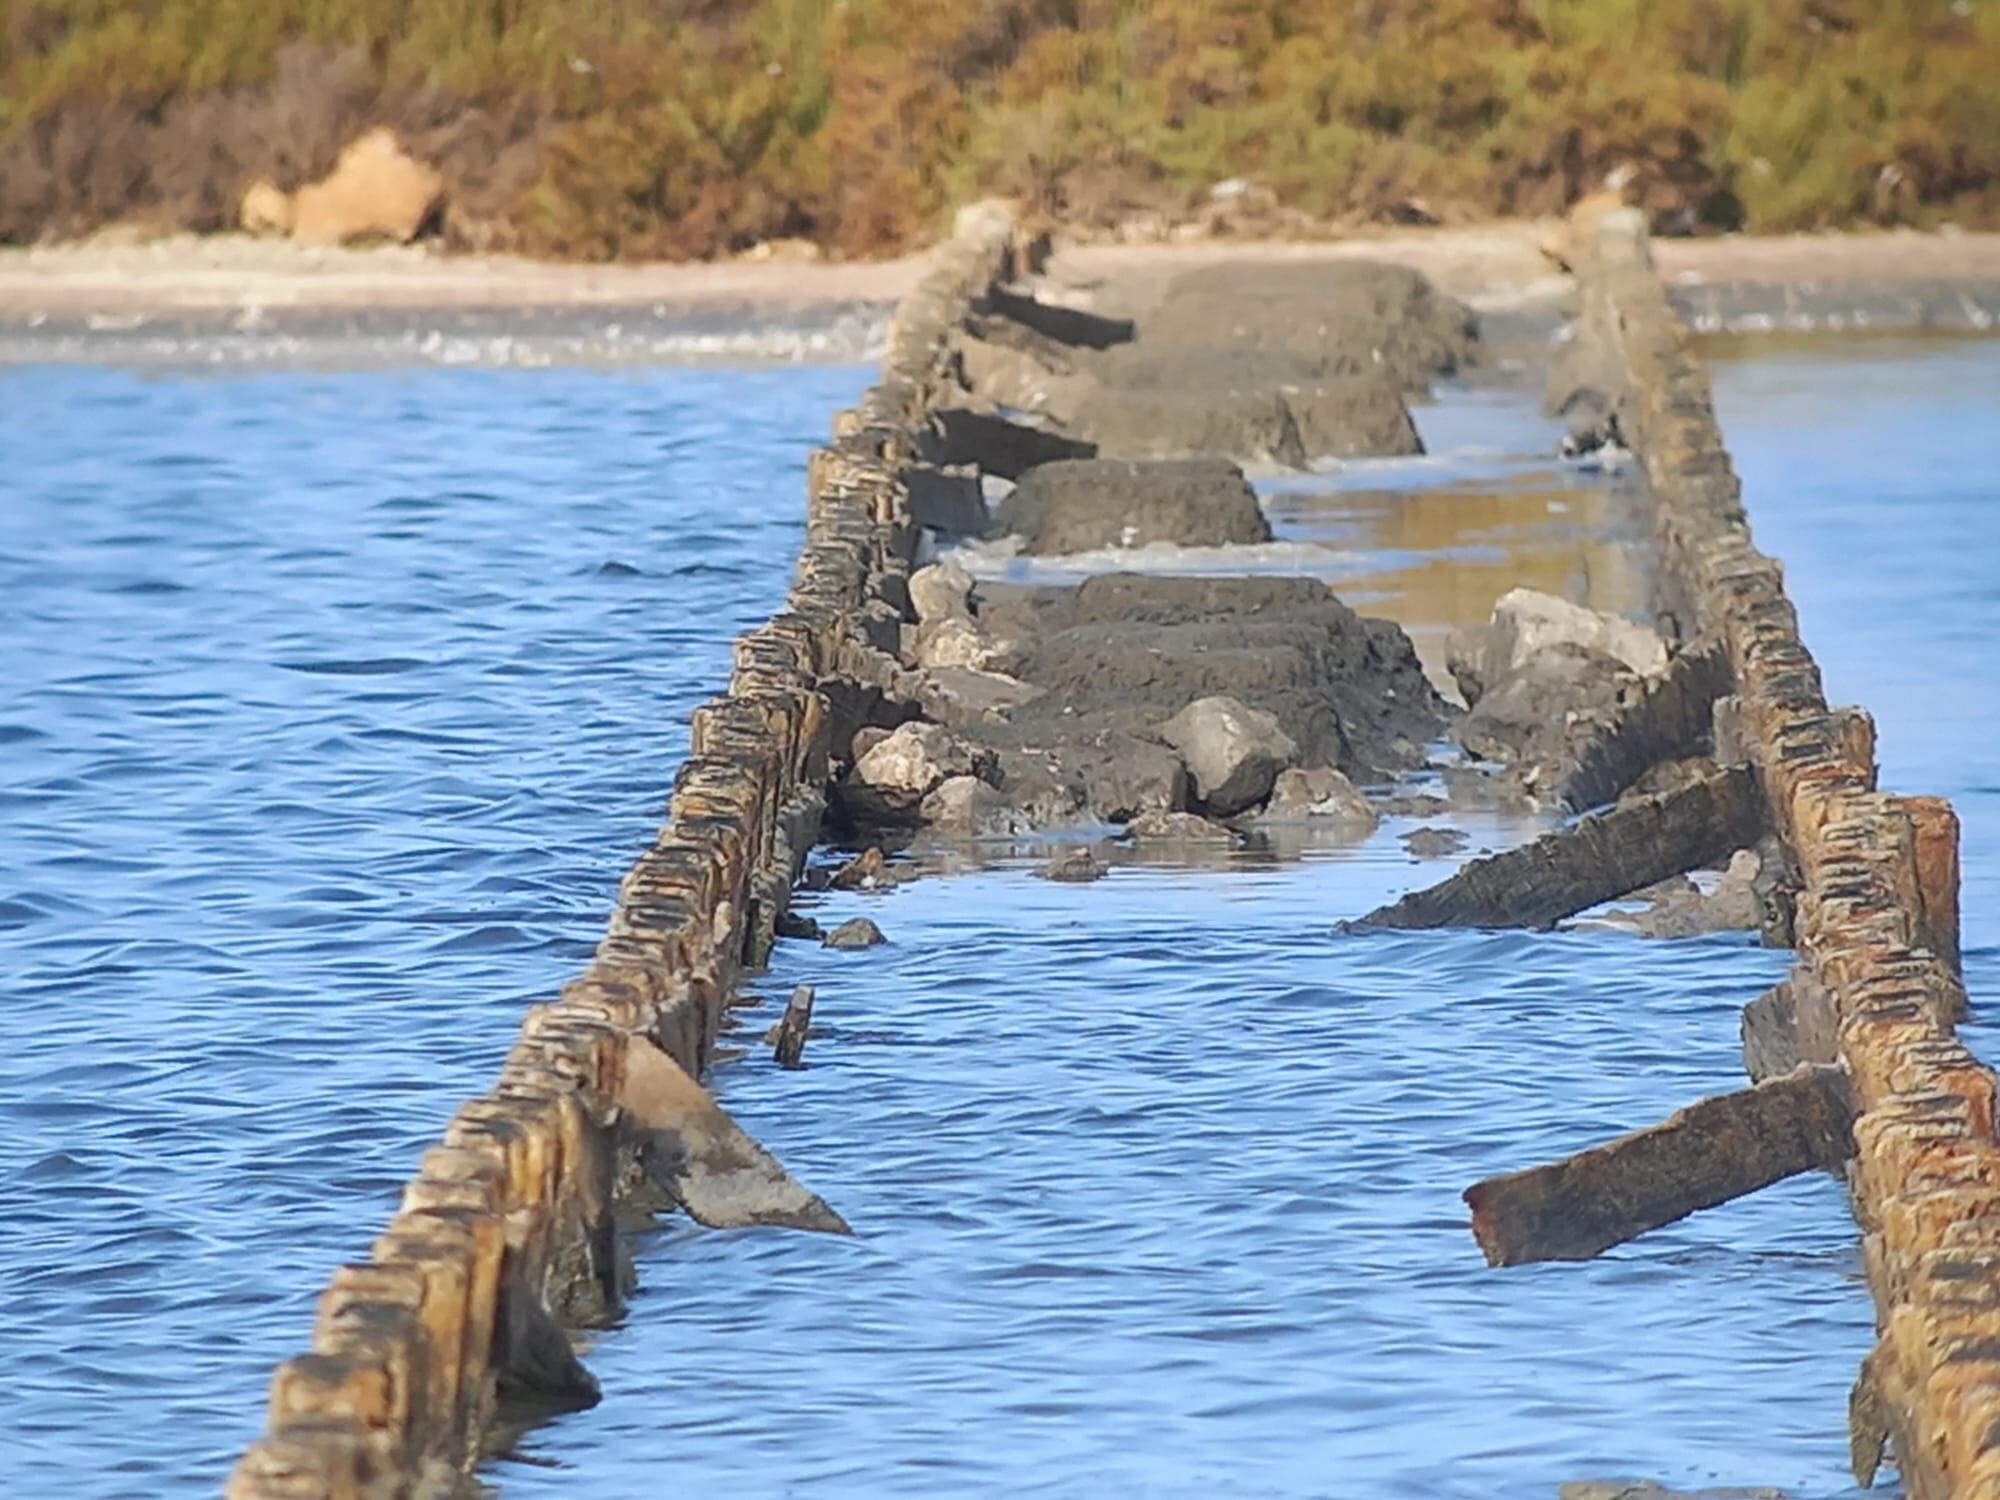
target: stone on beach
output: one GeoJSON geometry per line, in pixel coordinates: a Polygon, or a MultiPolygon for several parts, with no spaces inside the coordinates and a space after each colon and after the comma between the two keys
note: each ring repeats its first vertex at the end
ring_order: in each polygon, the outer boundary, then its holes
{"type": "Polygon", "coordinates": [[[415,238],[432,216],[443,194],[443,179],[436,170],[406,153],[391,130],[379,127],[360,136],[343,151],[333,171],[323,180],[302,188],[292,197],[291,234],[304,244],[333,245],[372,239],[405,242],[415,238]]]}
{"type": "Polygon", "coordinates": [[[1297,755],[1297,747],[1271,715],[1223,695],[1195,700],[1161,728],[1161,736],[1180,753],[1188,768],[1197,798],[1212,812],[1225,815],[1249,808],[1269,796],[1277,776],[1297,755]]]}
{"type": "Polygon", "coordinates": [[[267,180],[259,178],[247,187],[239,200],[238,223],[243,230],[253,235],[282,235],[291,233],[295,212],[291,196],[267,180]]]}

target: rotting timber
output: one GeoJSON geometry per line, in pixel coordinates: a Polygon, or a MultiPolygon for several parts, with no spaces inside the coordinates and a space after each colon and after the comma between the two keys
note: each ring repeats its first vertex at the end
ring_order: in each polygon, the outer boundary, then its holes
{"type": "Polygon", "coordinates": [[[620,1204],[679,1204],[704,1223],[777,1223],[841,1232],[845,1224],[732,1125],[699,1084],[739,974],[763,961],[821,820],[838,717],[854,694],[840,691],[869,621],[900,618],[917,527],[910,515],[924,464],[941,443],[931,418],[952,335],[975,297],[1006,276],[1012,229],[1003,212],[970,210],[891,323],[881,381],[835,421],[835,440],[809,459],[807,539],[782,611],[736,642],[728,690],[697,709],[664,829],[623,880],[609,929],[588,969],[553,1002],[531,1009],[490,1093],[461,1107],[420,1165],[367,1259],[337,1269],[320,1301],[309,1350],[279,1366],[271,1382],[267,1431],[242,1457],[226,1486],[233,1500],[388,1500],[466,1492],[472,1468],[504,1420],[594,1402],[597,1387],[574,1355],[567,1330],[605,1324],[617,1312],[629,1273],[613,1217],[620,1204]]]}
{"type": "Polygon", "coordinates": [[[1575,361],[1607,385],[1618,430],[1640,459],[1660,538],[1662,606],[1707,650],[1719,645],[1730,681],[1714,703],[1713,747],[1719,761],[1749,770],[1793,872],[1788,923],[1798,958],[1793,977],[1745,1010],[1745,1057],[1755,1088],[1691,1106],[1666,1123],[1553,1165],[1484,1181],[1467,1191],[1480,1244],[1495,1263],[1582,1256],[1793,1172],[1835,1166],[1849,1183],[1880,1337],[1855,1381],[1850,1447],[1858,1478],[1870,1482],[1888,1443],[1908,1493],[1918,1498],[2000,1496],[2000,1148],[1995,1139],[1996,1078],[1954,1035],[1965,998],[1958,966],[1957,818],[1943,800],[1880,791],[1866,714],[1829,708],[1776,562],[1757,551],[1713,411],[1707,378],[1652,269],[1642,227],[1625,213],[1607,221],[1578,271],[1583,303],[1575,361]]]}
{"type": "MultiPolygon", "coordinates": [[[[808,539],[782,611],[737,642],[728,691],[699,708],[665,828],[628,874],[595,961],[556,1001],[531,1011],[492,1091],[460,1108],[366,1260],[335,1272],[305,1352],[274,1375],[268,1428],[229,1481],[235,1500],[386,1500],[459,1492],[495,1434],[521,1415],[596,1399],[568,1335],[613,1317],[629,1278],[613,1211],[675,1205],[702,1223],[844,1230],[847,1225],[732,1123],[699,1085],[739,978],[803,925],[787,909],[823,823],[882,840],[918,827],[973,837],[1095,822],[1123,824],[1130,839],[1226,840],[1286,815],[1370,828],[1375,812],[1352,784],[1409,770],[1450,716],[1399,628],[1359,617],[1314,578],[1099,575],[1070,588],[980,585],[949,563],[919,567],[932,535],[1015,531],[1029,555],[1162,540],[1229,547],[1269,539],[1254,496],[1235,467],[1415,447],[1405,395],[1470,356],[1470,316],[1404,268],[1269,271],[1247,289],[1196,273],[1139,323],[1043,301],[1019,287],[1011,221],[971,210],[892,323],[883,376],[808,463],[808,539]],[[987,477],[1019,481],[995,519],[983,498],[987,477]]],[[[1524,604],[1456,674],[1475,706],[1453,729],[1467,749],[1507,748],[1532,799],[1583,816],[1354,925],[1543,925],[1752,846],[1768,854],[1759,926],[1800,953],[1793,977],[1745,1010],[1745,1056],[1754,1084],[1575,1157],[1480,1183],[1468,1193],[1477,1240],[1495,1263],[1583,1257],[1783,1177],[1833,1167],[1849,1176],[1882,1331],[1853,1401],[1856,1467],[1871,1472],[1887,1437],[1915,1496],[2000,1495],[2000,1166],[1993,1076],[1958,1043],[1956,822],[1943,802],[1878,793],[1867,715],[1826,706],[1775,564],[1755,552],[1700,368],[1649,264],[1642,230],[1616,215],[1577,261],[1583,313],[1557,396],[1638,454],[1657,542],[1657,613],[1668,633],[1597,619],[1589,645],[1535,646],[1539,605],[1524,604]],[[1523,685],[1508,661],[1525,652],[1572,675],[1523,685]]],[[[806,994],[774,1036],[784,1064],[797,1065],[811,1026],[806,994]]],[[[866,850],[834,884],[883,876],[880,847],[866,850]]]]}

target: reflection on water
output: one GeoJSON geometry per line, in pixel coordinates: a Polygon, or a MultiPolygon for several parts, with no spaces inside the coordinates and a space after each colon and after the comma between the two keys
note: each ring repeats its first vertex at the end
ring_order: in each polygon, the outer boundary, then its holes
{"type": "Polygon", "coordinates": [[[1454,629],[1487,623],[1495,601],[1512,587],[1528,587],[1614,613],[1643,616],[1649,604],[1650,577],[1629,497],[1620,486],[1576,473],[1543,469],[1522,474],[1451,480],[1431,488],[1273,487],[1266,504],[1279,537],[1318,542],[1357,559],[1356,566],[1328,571],[1328,578],[1355,609],[1396,621],[1410,634],[1429,673],[1442,686],[1450,685],[1444,662],[1447,638],[1454,629]]]}
{"type": "Polygon", "coordinates": [[[1447,637],[1458,627],[1485,624],[1498,597],[1513,587],[1533,588],[1607,611],[1644,618],[1651,603],[1648,529],[1630,472],[1552,459],[1562,428],[1542,415],[1535,394],[1519,386],[1448,389],[1439,401],[1414,411],[1429,452],[1416,459],[1349,460],[1320,473],[1260,473],[1254,480],[1275,537],[1268,544],[1197,548],[1164,544],[1053,557],[1022,557],[1013,538],[961,545],[951,554],[975,576],[1017,583],[1070,583],[1107,571],[1183,574],[1288,574],[1319,577],[1361,612],[1397,621],[1409,633],[1429,674],[1442,690],[1455,691],[1445,665],[1447,637]]]}

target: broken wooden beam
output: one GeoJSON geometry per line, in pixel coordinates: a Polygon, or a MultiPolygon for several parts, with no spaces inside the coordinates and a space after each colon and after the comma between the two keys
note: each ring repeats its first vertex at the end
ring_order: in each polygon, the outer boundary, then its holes
{"type": "Polygon", "coordinates": [[[1838,1059],[1838,1020],[1829,991],[1809,969],[1801,967],[1743,1008],[1741,1024],[1742,1053],[1746,1072],[1754,1084],[1791,1073],[1802,1063],[1829,1064],[1838,1059]]]}
{"type": "Polygon", "coordinates": [[[1561,770],[1552,793],[1557,804],[1575,813],[1613,801],[1656,764],[1701,753],[1711,738],[1715,702],[1730,691],[1732,673],[1721,640],[1707,637],[1674,655],[1663,673],[1644,679],[1619,706],[1611,720],[1593,732],[1576,750],[1561,770]]]}
{"type": "Polygon", "coordinates": [[[777,1027],[773,1058],[781,1068],[794,1069],[802,1067],[802,1055],[809,1036],[815,991],[810,986],[800,985],[793,992],[784,1015],[777,1027]]]}
{"type": "Polygon", "coordinates": [[[1422,928],[1451,927],[1542,927],[1755,844],[1767,828],[1767,813],[1753,773],[1747,766],[1714,770],[1678,788],[1623,802],[1517,848],[1468,863],[1446,880],[1377,910],[1355,924],[1361,927],[1422,928]]]}
{"type": "Polygon", "coordinates": [[[1785,1076],[1680,1109],[1661,1123],[1547,1165],[1486,1179],[1466,1190],[1463,1197],[1472,1211],[1472,1232],[1490,1265],[1503,1266],[1555,1260],[1584,1260],[1659,1227],[1807,1171],[1838,1168],[1852,1153],[1851,1109],[1844,1069],[1807,1064],[1785,1076]]]}
{"type": "Polygon", "coordinates": [[[939,467],[973,463],[985,472],[1014,480],[1036,465],[1059,460],[1094,457],[1098,452],[1095,444],[970,408],[940,408],[931,414],[931,437],[927,457],[939,467]]]}
{"type": "Polygon", "coordinates": [[[848,1234],[851,1228],[824,1200],[798,1183],[774,1157],[749,1136],[671,1056],[642,1037],[628,1040],[626,1067],[618,1101],[636,1140],[643,1169],[697,1222],[712,1229],[769,1226],[848,1234]]]}

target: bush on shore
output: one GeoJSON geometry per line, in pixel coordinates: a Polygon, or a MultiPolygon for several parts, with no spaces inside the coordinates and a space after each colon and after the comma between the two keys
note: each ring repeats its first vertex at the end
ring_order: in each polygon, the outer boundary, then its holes
{"type": "Polygon", "coordinates": [[[1778,230],[1869,224],[2000,224],[2000,8],[1977,0],[77,0],[74,0],[9,0],[0,19],[0,241],[71,237],[122,220],[202,231],[231,226],[242,189],[259,176],[290,190],[325,173],[349,139],[383,123],[444,173],[450,196],[443,230],[452,245],[582,259],[716,256],[774,237],[808,237],[843,255],[883,254],[929,238],[950,203],[984,191],[1020,196],[1035,212],[1091,230],[1186,218],[1219,180],[1245,178],[1314,220],[1556,212],[1622,165],[1636,170],[1636,195],[1664,228],[1778,230]]]}

